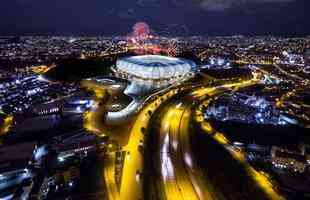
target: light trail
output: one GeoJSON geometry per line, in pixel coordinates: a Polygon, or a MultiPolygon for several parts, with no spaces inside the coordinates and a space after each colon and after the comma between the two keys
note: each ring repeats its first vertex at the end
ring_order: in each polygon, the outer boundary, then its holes
{"type": "Polygon", "coordinates": [[[208,183],[206,183],[207,180],[203,178],[202,171],[198,167],[193,158],[189,140],[189,127],[191,115],[190,105],[179,101],[172,105],[168,106],[168,110],[163,116],[161,121],[160,134],[162,151],[160,155],[161,167],[161,173],[163,184],[163,189],[167,199],[219,199],[220,195],[215,195],[212,186],[208,183]],[[174,176],[171,176],[170,179],[165,178],[167,175],[167,163],[163,164],[162,160],[169,160],[169,168],[170,174],[174,173],[174,176]],[[165,152],[168,150],[169,154],[165,152]]]}
{"type": "Polygon", "coordinates": [[[182,108],[181,110],[179,103],[178,105],[169,109],[165,115],[162,120],[162,125],[160,131],[160,137],[162,142],[161,146],[164,151],[160,153],[160,161],[169,160],[169,168],[164,168],[165,166],[161,165],[161,171],[164,172],[162,175],[164,183],[164,187],[165,193],[167,199],[189,199],[187,200],[195,199],[199,199],[189,177],[186,169],[184,165],[183,155],[182,154],[180,148],[174,149],[170,141],[177,141],[179,132],[179,124],[182,116],[184,112],[182,108]],[[165,169],[168,169],[170,174],[174,174],[168,179],[165,178],[166,174],[165,169]],[[168,129],[166,123],[169,123],[168,129]]]}
{"type": "Polygon", "coordinates": [[[169,137],[168,133],[165,137],[163,146],[161,150],[161,170],[163,177],[164,181],[173,180],[175,179],[174,171],[171,159],[169,153],[170,155],[169,148],[169,142],[170,144],[169,137]]]}
{"type": "MultiPolygon", "coordinates": [[[[125,159],[124,164],[123,170],[123,174],[120,191],[120,199],[124,200],[131,199],[143,199],[144,196],[143,191],[143,187],[142,182],[137,182],[136,177],[136,172],[143,172],[143,164],[144,160],[143,155],[138,149],[139,145],[144,142],[144,135],[140,130],[147,127],[152,116],[148,114],[150,110],[152,113],[164,102],[168,99],[169,94],[172,91],[169,91],[155,100],[146,105],[138,115],[132,129],[131,128],[129,142],[123,149],[128,152],[128,155],[130,155],[130,159],[125,159]],[[157,101],[160,98],[164,100],[160,102],[157,101]]],[[[166,155],[164,160],[167,172],[165,177],[173,177],[173,174],[171,170],[171,166],[168,155],[166,155]]],[[[166,130],[170,126],[165,126],[166,130]]]]}

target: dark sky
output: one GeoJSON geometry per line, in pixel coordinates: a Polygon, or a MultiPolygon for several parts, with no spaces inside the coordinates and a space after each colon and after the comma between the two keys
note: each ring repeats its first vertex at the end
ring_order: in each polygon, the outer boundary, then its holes
{"type": "Polygon", "coordinates": [[[158,33],[169,32],[173,34],[204,35],[214,36],[217,35],[234,35],[238,34],[251,35],[264,35],[268,34],[288,36],[291,35],[310,35],[310,0],[2,0],[0,10],[0,35],[123,35],[131,31],[131,28],[135,22],[142,21],[147,22],[154,31],[158,33]]]}

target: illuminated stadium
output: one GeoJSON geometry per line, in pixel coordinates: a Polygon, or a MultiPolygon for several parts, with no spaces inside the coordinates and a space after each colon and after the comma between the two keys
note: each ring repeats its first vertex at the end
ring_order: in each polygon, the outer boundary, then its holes
{"type": "Polygon", "coordinates": [[[147,85],[158,88],[182,81],[187,80],[188,78],[193,76],[196,71],[196,64],[192,61],[184,59],[163,56],[155,55],[144,55],[142,56],[136,56],[121,58],[117,60],[115,71],[118,76],[137,83],[147,85]]]}

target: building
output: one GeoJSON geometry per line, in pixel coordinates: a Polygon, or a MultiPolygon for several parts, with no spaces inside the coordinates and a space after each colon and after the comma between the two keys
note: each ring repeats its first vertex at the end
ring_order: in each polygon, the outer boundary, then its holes
{"type": "Polygon", "coordinates": [[[145,55],[141,56],[134,56],[122,58],[118,59],[114,70],[117,76],[128,80],[135,83],[135,85],[139,85],[151,89],[164,87],[173,84],[186,80],[194,75],[196,71],[196,64],[192,61],[184,59],[155,55],[145,55]]]}
{"type": "Polygon", "coordinates": [[[271,150],[271,156],[272,164],[275,168],[282,169],[290,170],[296,172],[302,173],[306,170],[308,163],[309,165],[309,160],[307,159],[307,155],[302,152],[296,151],[292,151],[285,149],[279,147],[273,146],[271,150]]]}
{"type": "Polygon", "coordinates": [[[104,148],[105,141],[97,136],[93,134],[89,134],[82,132],[64,139],[60,141],[55,144],[56,145],[55,149],[57,153],[57,159],[59,163],[62,163],[73,158],[78,158],[81,160],[91,155],[96,155],[96,154],[100,149],[104,148]]]}
{"type": "Polygon", "coordinates": [[[28,179],[32,178],[33,175],[29,169],[29,165],[34,159],[34,152],[36,148],[36,143],[31,142],[27,143],[22,143],[14,145],[0,147],[0,191],[4,190],[8,188],[16,187],[24,181],[28,179]]]}
{"type": "Polygon", "coordinates": [[[222,96],[209,106],[205,113],[205,118],[214,118],[223,121],[233,121],[249,123],[268,124],[280,125],[284,125],[287,123],[281,123],[285,121],[283,121],[283,117],[280,118],[279,112],[275,109],[274,105],[263,98],[262,97],[250,96],[240,93],[234,93],[231,95],[224,95],[222,96]]]}

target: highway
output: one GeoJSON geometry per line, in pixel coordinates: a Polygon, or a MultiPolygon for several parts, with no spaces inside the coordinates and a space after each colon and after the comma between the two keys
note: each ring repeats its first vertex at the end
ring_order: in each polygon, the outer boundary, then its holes
{"type": "Polygon", "coordinates": [[[189,127],[191,114],[190,105],[186,105],[181,102],[178,101],[168,106],[168,110],[161,119],[161,123],[159,135],[160,139],[159,163],[161,175],[160,179],[157,181],[162,181],[163,183],[166,199],[184,199],[188,200],[201,199],[216,199],[211,193],[212,188],[208,188],[209,185],[203,175],[201,171],[195,163],[190,146],[189,137],[189,127]]]}
{"type": "MultiPolygon", "coordinates": [[[[147,128],[154,113],[166,101],[168,101],[164,108],[165,110],[160,117],[160,125],[158,129],[159,144],[158,159],[156,166],[159,166],[160,176],[157,181],[161,182],[161,189],[166,199],[186,200],[205,199],[224,199],[222,195],[216,192],[196,163],[191,150],[189,140],[190,134],[189,130],[190,122],[192,117],[201,122],[201,112],[197,109],[192,113],[192,103],[188,99],[204,101],[201,105],[207,105],[212,98],[229,90],[237,90],[257,83],[257,80],[247,80],[236,83],[223,84],[219,86],[194,89],[183,98],[174,101],[170,101],[171,96],[175,94],[176,90],[171,90],[146,104],[142,110],[136,116],[132,127],[128,132],[129,137],[128,144],[122,147],[122,151],[126,152],[123,164],[121,183],[119,189],[115,182],[115,158],[111,157],[107,160],[107,164],[104,170],[104,177],[107,187],[109,199],[137,199],[135,200],[144,199],[143,186],[144,155],[140,147],[143,149],[146,134],[141,130],[147,128]]],[[[225,148],[231,152],[233,157],[239,162],[243,162],[248,172],[262,189],[269,195],[270,199],[282,199],[281,196],[274,191],[270,182],[261,173],[256,171],[244,161],[242,154],[238,153],[228,146],[230,142],[223,134],[216,132],[212,137],[221,144],[226,146],[225,148]]],[[[201,127],[208,133],[214,133],[213,127],[206,123],[201,123],[201,127]]],[[[90,123],[90,127],[97,128],[93,131],[102,134],[103,130],[98,130],[98,121],[94,123],[90,123]]],[[[96,116],[96,112],[87,114],[91,117],[96,116]]]]}
{"type": "Polygon", "coordinates": [[[224,199],[221,194],[217,193],[209,182],[206,177],[203,176],[203,171],[197,165],[191,150],[189,138],[190,135],[189,130],[191,115],[191,109],[192,105],[190,100],[210,97],[216,94],[222,93],[232,88],[237,88],[254,84],[256,84],[256,80],[249,80],[238,83],[226,84],[220,86],[196,89],[187,96],[168,105],[166,109],[164,107],[164,112],[157,117],[161,119],[160,126],[158,133],[154,133],[159,135],[159,155],[156,156],[160,159],[154,159],[155,165],[159,166],[161,177],[156,180],[157,182],[161,182],[166,199],[224,199]]]}
{"type": "MultiPolygon", "coordinates": [[[[164,188],[166,199],[216,199],[214,194],[210,192],[211,188],[205,188],[210,185],[202,178],[201,171],[194,163],[190,152],[188,137],[189,135],[188,130],[190,115],[190,105],[183,106],[178,104],[170,108],[163,118],[162,124],[160,128],[160,133],[161,142],[160,149],[161,170],[162,180],[164,180],[164,188]],[[169,153],[174,147],[176,152],[169,153]],[[180,148],[177,147],[179,142],[180,148]],[[174,140],[171,144],[170,140],[174,140]]],[[[150,112],[153,113],[158,109],[163,102],[169,98],[167,93],[161,97],[162,101],[158,99],[146,105],[143,110],[139,113],[129,134],[130,136],[128,144],[122,148],[127,152],[125,157],[120,191],[120,199],[143,199],[143,184],[140,175],[143,171],[143,165],[144,159],[143,155],[138,149],[139,145],[143,144],[145,139],[141,129],[147,127],[150,122],[151,116],[150,112]]],[[[208,94],[210,95],[220,91],[227,91],[227,88],[253,84],[253,80],[238,83],[222,85],[218,87],[198,89],[191,93],[194,97],[198,98],[208,94]]],[[[168,93],[174,94],[173,89],[168,93]]]]}
{"type": "Polygon", "coordinates": [[[159,134],[160,138],[160,150],[159,152],[161,177],[163,181],[165,193],[167,199],[199,199],[195,189],[192,184],[192,182],[184,162],[182,149],[179,144],[179,127],[183,117],[186,113],[182,108],[178,109],[173,107],[163,116],[159,134]]]}
{"type": "MultiPolygon", "coordinates": [[[[154,112],[168,97],[176,93],[176,89],[172,89],[161,95],[160,95],[154,100],[145,105],[143,109],[136,116],[131,129],[126,130],[128,137],[129,137],[128,144],[122,147],[122,151],[127,152],[124,160],[121,181],[120,187],[117,186],[115,179],[116,174],[115,169],[115,152],[108,153],[104,169],[104,179],[107,187],[108,197],[110,199],[143,199],[144,196],[143,191],[142,178],[139,177],[143,170],[143,156],[139,150],[139,146],[144,143],[144,136],[141,130],[147,127],[151,117],[150,113],[154,112]]],[[[98,135],[103,136],[106,134],[113,134],[106,130],[102,120],[105,105],[100,105],[99,101],[105,98],[105,92],[106,88],[104,86],[100,87],[97,85],[87,84],[87,88],[94,91],[98,106],[89,112],[85,113],[84,120],[84,127],[91,132],[98,135]]]]}
{"type": "Polygon", "coordinates": [[[143,155],[141,151],[139,151],[139,146],[144,145],[144,135],[141,130],[143,128],[147,128],[152,115],[149,113],[154,113],[155,110],[166,100],[172,95],[175,94],[175,90],[170,90],[169,92],[161,96],[155,100],[146,105],[136,118],[135,122],[130,132],[130,136],[129,141],[127,145],[123,147],[123,150],[127,152],[126,157],[124,161],[123,172],[120,190],[120,199],[144,199],[143,188],[143,184],[141,176],[143,172],[143,167],[144,159],[143,155]]]}

